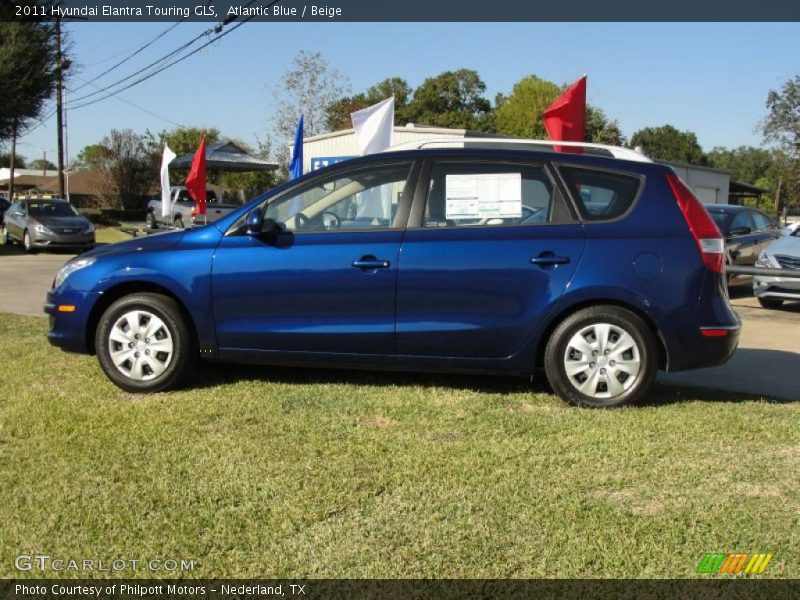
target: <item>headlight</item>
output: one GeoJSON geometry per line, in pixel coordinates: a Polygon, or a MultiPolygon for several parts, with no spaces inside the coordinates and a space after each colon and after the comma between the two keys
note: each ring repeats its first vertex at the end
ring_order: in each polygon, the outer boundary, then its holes
{"type": "Polygon", "coordinates": [[[34,228],[35,231],[39,233],[48,233],[49,231],[47,227],[40,223],[35,223],[34,228]]]}
{"type": "Polygon", "coordinates": [[[84,233],[92,233],[95,231],[94,227],[92,223],[89,223],[84,230],[84,233]]]}
{"type": "Polygon", "coordinates": [[[771,256],[766,253],[767,252],[762,251],[759,256],[755,264],[760,267],[771,268],[780,268],[780,265],[773,260],[771,256]]]}
{"type": "Polygon", "coordinates": [[[68,262],[60,269],[56,275],[54,283],[55,288],[59,287],[71,274],[79,270],[87,267],[93,264],[97,259],[93,257],[87,258],[79,258],[68,262]]]}

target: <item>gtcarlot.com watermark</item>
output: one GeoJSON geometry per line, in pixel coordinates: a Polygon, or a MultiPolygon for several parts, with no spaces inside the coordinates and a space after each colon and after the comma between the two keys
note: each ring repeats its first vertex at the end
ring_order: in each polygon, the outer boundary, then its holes
{"type": "Polygon", "coordinates": [[[46,554],[21,554],[15,557],[14,564],[15,568],[20,571],[51,572],[102,572],[107,573],[127,571],[164,572],[170,573],[194,571],[197,566],[195,560],[166,558],[138,559],[119,558],[115,559],[54,557],[46,554]]]}

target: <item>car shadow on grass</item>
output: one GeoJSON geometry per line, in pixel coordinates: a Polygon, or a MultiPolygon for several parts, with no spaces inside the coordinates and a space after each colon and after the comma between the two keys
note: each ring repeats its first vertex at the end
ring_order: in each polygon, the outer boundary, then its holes
{"type": "MultiPolygon", "coordinates": [[[[444,374],[437,373],[365,370],[293,367],[272,367],[215,363],[204,363],[202,369],[184,386],[185,390],[210,388],[245,381],[260,381],[272,383],[310,385],[327,384],[392,387],[444,388],[505,396],[522,393],[554,395],[543,372],[532,378],[511,376],[444,374]]],[[[792,400],[763,397],[759,395],[659,382],[654,387],[647,399],[636,405],[643,407],[663,406],[689,402],[713,402],[740,403],[756,401],[781,404],[792,400]]]]}

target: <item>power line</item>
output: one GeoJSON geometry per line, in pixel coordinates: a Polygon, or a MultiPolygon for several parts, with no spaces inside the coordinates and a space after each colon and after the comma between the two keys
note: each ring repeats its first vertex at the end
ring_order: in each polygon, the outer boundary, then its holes
{"type": "MultiPolygon", "coordinates": [[[[212,33],[219,33],[224,27],[237,18],[232,14],[219,24],[214,27],[208,28],[195,37],[169,53],[145,66],[137,71],[128,75],[113,83],[109,84],[101,90],[96,91],[74,99],[73,102],[80,102],[88,99],[107,91],[116,86],[124,83],[153,67],[180,53],[192,45],[201,38],[212,33]]],[[[256,15],[251,15],[239,23],[232,29],[210,40],[198,48],[178,59],[168,64],[167,67],[157,69],[134,82],[134,85],[149,78],[154,75],[159,73],[170,66],[194,54],[238,27],[242,24],[251,20],[256,15]]],[[[265,10],[276,4],[280,0],[274,0],[266,6],[265,10]]],[[[252,0],[243,7],[246,8],[253,4],[258,0],[252,0]]],[[[127,89],[131,86],[127,86],[113,92],[118,93],[127,89]]],[[[89,105],[88,101],[84,105],[89,105]]]]}
{"type": "Polygon", "coordinates": [[[81,89],[103,77],[128,61],[153,44],[183,22],[184,21],[178,21],[170,26],[153,38],[149,40],[126,57],[90,80],[83,80],[85,83],[72,91],[72,93],[76,92],[81,89]]]}
{"type": "MultiPolygon", "coordinates": [[[[201,50],[236,30],[242,25],[253,19],[255,15],[252,15],[241,21],[229,30],[224,32],[213,38],[184,56],[178,58],[158,69],[136,80],[124,87],[120,89],[110,93],[103,97],[70,107],[74,110],[94,104],[137,85],[192,56],[201,50]]],[[[265,9],[270,7],[280,0],[272,0],[274,1],[265,6],[265,9]]]]}
{"type": "MultiPolygon", "coordinates": [[[[180,127],[185,127],[184,125],[167,118],[124,98],[117,95],[120,92],[114,92],[109,94],[110,96],[135,108],[150,115],[174,125],[180,127]]],[[[93,87],[100,89],[90,82],[78,76],[75,76],[80,80],[93,87]]],[[[66,110],[70,110],[73,108],[68,105],[66,110]]]]}

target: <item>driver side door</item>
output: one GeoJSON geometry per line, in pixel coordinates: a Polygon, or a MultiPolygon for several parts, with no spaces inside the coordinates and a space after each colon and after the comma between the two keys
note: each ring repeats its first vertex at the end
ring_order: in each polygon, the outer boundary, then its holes
{"type": "Polygon", "coordinates": [[[412,159],[339,168],[302,182],[260,207],[266,219],[274,219],[285,229],[275,240],[248,234],[235,224],[217,248],[212,274],[212,297],[219,349],[223,353],[249,353],[266,351],[365,354],[393,354],[395,339],[395,300],[399,251],[418,171],[412,159]]]}

